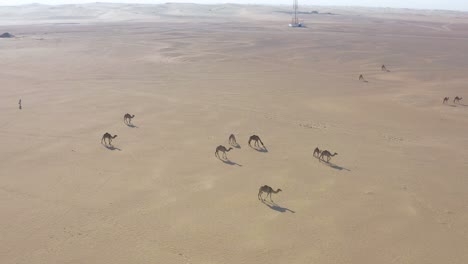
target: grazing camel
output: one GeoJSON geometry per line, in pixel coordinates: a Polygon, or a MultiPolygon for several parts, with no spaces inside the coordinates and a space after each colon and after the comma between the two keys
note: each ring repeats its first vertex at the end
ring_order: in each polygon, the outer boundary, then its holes
{"type": "Polygon", "coordinates": [[[225,149],[227,148],[221,145],[220,145],[216,148],[215,155],[215,156],[219,158],[220,159],[221,159],[219,155],[219,152],[223,152],[223,158],[227,160],[228,159],[226,155],[226,152],[228,152],[234,148],[225,149]]]}
{"type": "Polygon", "coordinates": [[[124,116],[124,123],[128,125],[131,125],[131,118],[132,120],[135,116],[136,115],[131,115],[128,113],[127,112],[124,116]]]}
{"type": "Polygon", "coordinates": [[[234,135],[235,134],[231,134],[229,137],[229,144],[233,146],[239,146],[239,144],[238,144],[234,135]]]}
{"type": "Polygon", "coordinates": [[[259,141],[263,147],[264,148],[265,148],[264,144],[261,140],[259,136],[255,135],[253,135],[249,138],[248,145],[252,147],[251,142],[252,141],[254,141],[254,146],[259,147],[259,141]]]}
{"type": "Polygon", "coordinates": [[[326,156],[327,160],[327,164],[330,160],[332,156],[333,157],[339,154],[337,153],[332,154],[327,150],[323,150],[320,155],[319,160],[321,160],[325,161],[324,159],[326,156]]]}
{"type": "Polygon", "coordinates": [[[264,185],[259,188],[258,197],[258,199],[264,201],[262,195],[264,192],[267,193],[266,198],[269,196],[270,196],[270,201],[274,202],[273,201],[271,197],[271,194],[274,193],[276,194],[277,193],[283,190],[279,189],[278,188],[275,192],[270,186],[266,185],[264,185]]]}
{"type": "Polygon", "coordinates": [[[446,104],[448,102],[449,98],[450,97],[445,97],[443,100],[443,104],[446,104]]]}
{"type": "Polygon", "coordinates": [[[464,98],[456,96],[453,101],[454,105],[456,103],[458,103],[464,98]]]}
{"type": "Polygon", "coordinates": [[[366,81],[362,74],[360,74],[359,79],[359,80],[364,82],[368,82],[367,79],[366,81]]]}
{"type": "Polygon", "coordinates": [[[106,132],[102,137],[101,141],[101,145],[103,142],[106,146],[107,145],[106,140],[107,139],[108,141],[108,145],[112,146],[112,139],[114,139],[118,136],[116,135],[112,136],[110,133],[106,132]]]}
{"type": "Polygon", "coordinates": [[[313,156],[318,158],[319,157],[321,152],[322,152],[317,146],[314,151],[313,156]]]}
{"type": "Polygon", "coordinates": [[[381,69],[382,71],[389,72],[389,71],[384,64],[383,66],[382,64],[381,69]]]}

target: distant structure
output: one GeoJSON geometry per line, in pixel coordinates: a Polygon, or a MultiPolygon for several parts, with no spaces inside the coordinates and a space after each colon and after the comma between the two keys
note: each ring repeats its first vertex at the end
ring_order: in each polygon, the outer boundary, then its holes
{"type": "Polygon", "coordinates": [[[2,34],[1,33],[0,38],[12,38],[15,36],[7,32],[6,32],[2,34]]]}
{"type": "Polygon", "coordinates": [[[291,27],[304,27],[303,23],[300,23],[298,17],[297,18],[298,6],[298,0],[293,0],[293,15],[291,23],[288,25],[291,27]]]}

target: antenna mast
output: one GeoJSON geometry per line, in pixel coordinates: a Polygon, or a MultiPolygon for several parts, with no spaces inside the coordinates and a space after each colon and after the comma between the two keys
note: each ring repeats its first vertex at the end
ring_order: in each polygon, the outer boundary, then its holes
{"type": "Polygon", "coordinates": [[[299,24],[298,21],[297,13],[298,7],[298,0],[293,0],[293,5],[294,15],[293,19],[292,24],[296,24],[295,25],[299,24]]]}
{"type": "Polygon", "coordinates": [[[293,0],[293,11],[294,13],[292,19],[291,24],[288,25],[291,27],[303,27],[305,26],[301,23],[299,23],[298,14],[298,0],[293,0]]]}

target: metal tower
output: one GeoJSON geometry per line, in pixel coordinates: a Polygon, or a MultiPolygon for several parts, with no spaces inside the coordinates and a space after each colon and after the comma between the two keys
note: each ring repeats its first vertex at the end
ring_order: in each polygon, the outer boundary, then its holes
{"type": "Polygon", "coordinates": [[[298,0],[293,0],[293,15],[292,19],[291,24],[288,25],[291,27],[303,27],[303,24],[298,22],[300,21],[299,20],[297,15],[298,9],[298,0]]]}

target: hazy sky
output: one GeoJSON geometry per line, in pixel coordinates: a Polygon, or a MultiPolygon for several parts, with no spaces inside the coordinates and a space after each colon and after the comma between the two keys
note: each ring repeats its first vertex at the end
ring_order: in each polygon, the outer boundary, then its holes
{"type": "MultiPolygon", "coordinates": [[[[468,11],[468,0],[299,0],[300,4],[319,5],[337,5],[352,6],[356,5],[361,6],[386,7],[396,7],[424,9],[438,9],[459,10],[468,11]]],[[[293,0],[93,0],[95,1],[89,0],[0,0],[0,5],[16,5],[32,3],[55,4],[67,4],[97,2],[114,2],[137,3],[154,3],[177,2],[213,3],[224,3],[228,2],[232,3],[255,4],[290,4],[293,0]]]]}

